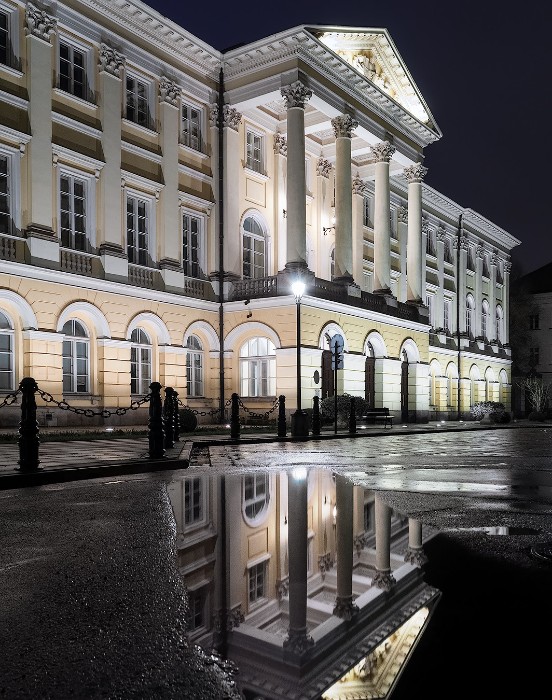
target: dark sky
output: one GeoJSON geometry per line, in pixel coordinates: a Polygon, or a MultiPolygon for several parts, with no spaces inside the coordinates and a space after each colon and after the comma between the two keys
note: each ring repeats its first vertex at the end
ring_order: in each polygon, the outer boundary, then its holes
{"type": "Polygon", "coordinates": [[[325,24],[361,27],[386,27],[443,134],[443,138],[425,148],[426,182],[462,206],[472,208],[520,240],[521,244],[511,251],[517,269],[525,273],[552,261],[551,205],[548,201],[551,192],[552,86],[551,34],[545,0],[528,0],[513,4],[495,0],[467,1],[453,4],[446,1],[394,0],[349,2],[285,0],[272,4],[262,1],[243,0],[212,3],[186,3],[179,0],[146,0],[148,4],[215,48],[221,50],[237,44],[250,42],[301,24],[325,24]]]}

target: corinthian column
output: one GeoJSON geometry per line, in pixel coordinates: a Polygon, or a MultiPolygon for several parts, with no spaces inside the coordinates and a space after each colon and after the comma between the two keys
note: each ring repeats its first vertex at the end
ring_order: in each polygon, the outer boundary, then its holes
{"type": "Polygon", "coordinates": [[[427,562],[427,557],[423,551],[422,536],[422,523],[418,520],[409,517],[409,534],[408,547],[403,560],[420,568],[427,562]]]}
{"type": "Polygon", "coordinates": [[[285,268],[290,271],[307,269],[306,252],[306,193],[305,170],[305,143],[304,114],[305,104],[312,95],[312,91],[300,82],[300,80],[280,89],[286,103],[287,113],[287,226],[287,260],[285,268]]]}
{"type": "Polygon", "coordinates": [[[338,617],[350,620],[358,611],[358,607],[353,601],[352,584],[353,562],[353,519],[354,505],[353,501],[354,491],[353,484],[342,476],[336,474],[336,501],[337,515],[336,519],[337,551],[337,584],[336,599],[333,614],[338,617]]]}
{"type": "Polygon", "coordinates": [[[389,176],[390,168],[389,163],[396,149],[388,142],[384,141],[371,147],[372,154],[375,159],[375,210],[374,233],[374,293],[391,294],[390,285],[390,191],[389,176]]]}
{"type": "Polygon", "coordinates": [[[408,219],[407,242],[407,301],[418,304],[423,304],[422,292],[423,278],[425,271],[424,258],[422,248],[422,182],[427,172],[427,168],[418,163],[405,169],[404,174],[408,182],[408,219]]]}
{"type": "Polygon", "coordinates": [[[352,182],[351,159],[351,144],[352,132],[359,124],[349,115],[342,115],[331,120],[336,140],[336,164],[335,205],[336,220],[335,229],[335,275],[334,280],[342,283],[349,284],[353,283],[352,242],[352,182]]]}

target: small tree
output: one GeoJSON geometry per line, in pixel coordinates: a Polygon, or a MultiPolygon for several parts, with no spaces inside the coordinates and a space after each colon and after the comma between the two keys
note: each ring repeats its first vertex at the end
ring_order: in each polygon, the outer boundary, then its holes
{"type": "Polygon", "coordinates": [[[548,384],[544,384],[542,378],[538,377],[528,377],[518,380],[517,384],[523,392],[524,390],[531,404],[532,409],[529,417],[535,419],[543,419],[546,415],[548,404],[552,389],[552,385],[548,384]]]}

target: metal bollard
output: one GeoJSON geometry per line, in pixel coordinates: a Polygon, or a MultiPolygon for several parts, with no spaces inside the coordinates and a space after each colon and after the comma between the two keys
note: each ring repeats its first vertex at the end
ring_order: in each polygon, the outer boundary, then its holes
{"type": "Polygon", "coordinates": [[[22,472],[33,472],[40,471],[39,446],[40,440],[38,423],[36,417],[37,405],[36,407],[35,393],[38,389],[36,381],[31,377],[26,377],[20,383],[19,388],[22,392],[21,415],[18,444],[20,457],[18,461],[19,467],[15,468],[22,472]]]}
{"type": "Polygon", "coordinates": [[[173,402],[174,410],[173,408],[174,420],[174,442],[179,442],[180,426],[180,421],[178,399],[178,392],[173,389],[173,402]]]}
{"type": "Polygon", "coordinates": [[[312,435],[321,435],[321,427],[320,404],[320,396],[314,396],[313,399],[314,404],[313,404],[312,427],[312,435]]]}
{"type": "Polygon", "coordinates": [[[278,437],[286,437],[287,432],[286,431],[285,397],[286,396],[280,394],[279,398],[278,411],[278,431],[277,433],[278,437]]]}
{"type": "Polygon", "coordinates": [[[167,449],[174,447],[174,408],[173,393],[174,391],[172,387],[165,387],[165,398],[163,406],[163,411],[164,441],[164,447],[167,449]]]}
{"type": "Polygon", "coordinates": [[[357,432],[356,417],[355,402],[356,404],[356,397],[352,396],[350,399],[350,403],[349,426],[349,434],[354,434],[357,432]]]}
{"type": "Polygon", "coordinates": [[[230,434],[231,438],[240,438],[239,406],[239,397],[237,393],[232,393],[231,400],[231,413],[230,426],[231,432],[230,434]]]}
{"type": "Polygon", "coordinates": [[[148,435],[149,441],[149,454],[150,458],[155,459],[161,458],[165,456],[164,441],[164,432],[162,402],[160,393],[161,387],[160,382],[152,382],[149,387],[151,392],[149,411],[149,431],[148,435]]]}

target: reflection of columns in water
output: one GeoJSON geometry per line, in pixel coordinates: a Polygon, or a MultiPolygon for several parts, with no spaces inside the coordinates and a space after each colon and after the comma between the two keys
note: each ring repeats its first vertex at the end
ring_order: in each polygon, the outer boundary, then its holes
{"type": "Polygon", "coordinates": [[[336,526],[337,544],[337,594],[333,613],[338,617],[350,620],[359,608],[353,603],[352,586],[353,556],[353,484],[340,475],[336,475],[336,495],[337,517],[336,526]]]}
{"type": "Polygon", "coordinates": [[[376,546],[376,573],[373,578],[372,585],[389,591],[396,582],[391,572],[390,559],[390,541],[391,519],[391,507],[382,501],[380,496],[376,492],[375,497],[375,514],[376,546]]]}
{"type": "Polygon", "coordinates": [[[284,650],[299,655],[307,651],[314,643],[312,639],[307,633],[307,561],[308,539],[308,521],[307,476],[306,469],[288,474],[288,534],[289,556],[289,624],[288,635],[283,644],[284,650]]]}
{"type": "Polygon", "coordinates": [[[409,518],[409,541],[407,550],[403,560],[418,567],[422,567],[427,562],[427,558],[423,550],[422,539],[422,526],[421,521],[409,518]]]}

